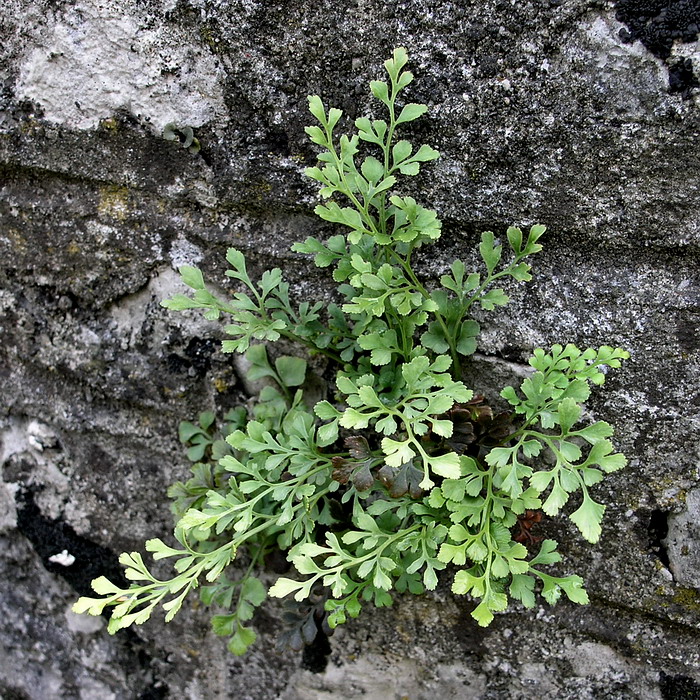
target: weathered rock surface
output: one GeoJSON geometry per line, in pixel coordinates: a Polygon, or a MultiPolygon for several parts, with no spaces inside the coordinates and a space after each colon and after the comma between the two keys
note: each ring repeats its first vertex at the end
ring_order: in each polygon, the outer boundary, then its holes
{"type": "Polygon", "coordinates": [[[700,600],[698,562],[700,243],[700,66],[695,3],[576,0],[322,3],[200,0],[6,0],[0,20],[0,402],[0,698],[428,698],[700,698],[700,600]],[[483,631],[469,618],[470,603],[442,589],[360,618],[333,636],[326,671],[312,674],[296,655],[274,653],[274,607],[256,622],[262,640],[248,657],[235,659],[209,630],[207,612],[194,604],[166,627],[158,617],[135,631],[108,637],[101,620],[74,617],[69,606],[96,575],[116,571],[116,555],[172,528],[165,488],[189,469],[175,435],[178,421],[206,409],[227,409],[244,397],[244,386],[229,358],[219,353],[217,324],[164,311],[157,303],[179,287],[176,266],[194,261],[223,286],[223,252],[231,243],[248,252],[253,270],[280,265],[297,295],[327,295],[327,284],[289,244],[314,232],[330,232],[312,215],[316,188],[301,175],[315,155],[305,136],[306,95],[315,92],[353,117],[369,108],[367,86],[395,45],[407,46],[416,78],[409,99],[431,105],[415,133],[444,155],[415,182],[417,197],[440,212],[446,234],[420,266],[428,280],[442,273],[456,254],[471,260],[478,231],[541,221],[549,226],[533,284],[512,290],[512,305],[483,319],[481,353],[469,375],[476,386],[493,393],[536,346],[558,342],[625,346],[633,355],[588,405],[592,415],[610,421],[631,464],[596,491],[609,508],[600,546],[585,545],[564,518],[544,526],[561,541],[567,567],[585,575],[592,604],[509,611],[483,631]],[[197,154],[162,138],[166,124],[192,128],[202,147],[197,154]],[[77,559],[71,566],[55,560],[63,550],[77,559]]]}

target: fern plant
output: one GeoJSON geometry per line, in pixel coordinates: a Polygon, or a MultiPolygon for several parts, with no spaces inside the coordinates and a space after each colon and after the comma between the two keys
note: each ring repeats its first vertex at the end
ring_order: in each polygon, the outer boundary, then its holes
{"type": "Polygon", "coordinates": [[[396,132],[426,112],[426,105],[401,102],[401,93],[412,81],[405,50],[399,47],[385,64],[388,80],[371,82],[371,93],[384,106],[385,118],[358,118],[353,135],[336,135],[343,113],[310,96],[309,107],[318,124],[305,129],[312,142],[320,147],[319,164],[305,173],[321,185],[317,214],[343,231],[324,241],[311,237],[293,246],[295,252],[313,255],[318,268],[332,268],[340,303],[293,303],[280,269],[267,270],[258,281],[249,276],[244,255],[232,247],[226,256],[239,290],[222,300],[209,291],[198,268],[181,267],[182,280],[194,292],[162,302],[169,310],[202,309],[208,319],[226,317],[224,351],[247,354],[251,378],[267,381],[253,405],[228,414],[219,440],[212,434],[214,417],[205,413],[199,424],[183,423],[180,433],[194,462],[192,479],[171,488],[177,515],[174,547],[154,538],[145,543],[154,560],[172,559],[175,571],[170,579],[156,579],[137,552],[120,556],[131,585],[125,589],[100,576],[92,585],[99,598],[80,598],[73,609],[95,615],[110,609],[109,632],[146,621],[159,604],[170,621],[190,592],[199,587],[203,603],[225,609],[212,617],[215,633],[230,637],[229,649],[240,655],[256,640],[250,621],[266,597],[293,596],[305,609],[292,615],[300,627],[288,636],[293,647],[312,640],[320,623],[333,628],[360,614],[363,606],[391,606],[395,593],[419,593],[436,588],[439,574],[449,567],[453,592],[476,600],[471,616],[484,627],[513,600],[532,608],[537,590],[552,605],[564,594],[576,604],[589,602],[579,575],[558,575],[547,567],[560,561],[555,540],[537,538],[530,529],[544,514],[555,517],[575,493],[578,506],[568,515],[587,541],[598,542],[605,507],[591,497],[591,487],[626,464],[610,442],[612,429],[606,422],[582,422],[582,407],[592,386],[604,383],[606,367],[618,367],[628,353],[608,346],[582,350],[571,344],[533,351],[531,375],[517,387],[508,386],[500,393],[510,410],[497,412],[462,381],[462,367],[476,350],[480,328],[471,310],[491,311],[509,302],[499,280],[530,281],[529,257],[539,252],[544,226],[506,230],[508,250],[490,231],[482,234],[479,248],[483,269],[471,272],[457,259],[435,285],[418,277],[412,258],[441,235],[438,214],[399,192],[401,178],[414,176],[440,154],[428,145],[414,146],[396,132]],[[311,407],[304,395],[308,354],[327,357],[328,397],[311,407]],[[268,590],[258,573],[273,553],[282,551],[294,568],[293,574],[279,577],[268,590]],[[300,346],[300,356],[268,355],[267,345],[283,338],[300,346]]]}

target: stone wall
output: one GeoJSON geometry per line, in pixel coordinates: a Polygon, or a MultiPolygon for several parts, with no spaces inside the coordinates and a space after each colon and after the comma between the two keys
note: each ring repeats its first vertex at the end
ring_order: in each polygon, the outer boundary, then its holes
{"type": "Polygon", "coordinates": [[[0,378],[0,620],[0,698],[254,698],[676,698],[700,697],[700,476],[698,472],[700,167],[698,9],[695,1],[499,0],[312,3],[301,0],[6,0],[0,20],[0,378]],[[220,354],[218,325],[160,309],[158,301],[180,288],[175,268],[197,262],[223,288],[224,250],[232,243],[246,252],[255,271],[281,265],[297,296],[325,295],[327,285],[304,257],[288,250],[294,240],[331,231],[312,215],[317,189],[301,175],[316,153],[305,138],[306,94],[318,93],[353,117],[369,108],[367,84],[396,45],[407,46],[416,78],[409,99],[431,105],[414,132],[444,154],[414,184],[422,202],[437,209],[446,227],[442,241],[419,265],[427,279],[441,274],[456,254],[471,260],[479,231],[540,222],[548,225],[533,284],[512,289],[513,304],[484,319],[480,354],[470,372],[473,384],[486,392],[520,369],[533,347],[560,342],[625,346],[633,357],[588,404],[593,416],[611,422],[630,465],[596,489],[608,509],[600,545],[586,545],[563,517],[544,526],[561,541],[568,567],[585,575],[592,604],[509,610],[483,631],[469,618],[470,601],[453,597],[448,586],[363,616],[335,634],[328,659],[274,651],[275,604],[255,621],[262,639],[247,657],[235,659],[209,630],[207,612],[194,602],[167,627],[159,615],[142,627],[109,637],[102,619],[74,616],[69,607],[97,574],[115,572],[117,553],[141,548],[144,538],[167,535],[172,526],[165,489],[189,469],[177,439],[177,422],[207,409],[227,409],[243,399],[246,390],[230,357],[220,354]],[[76,561],[69,567],[51,558],[65,549],[76,561]],[[201,149],[183,147],[190,128],[201,149]]]}

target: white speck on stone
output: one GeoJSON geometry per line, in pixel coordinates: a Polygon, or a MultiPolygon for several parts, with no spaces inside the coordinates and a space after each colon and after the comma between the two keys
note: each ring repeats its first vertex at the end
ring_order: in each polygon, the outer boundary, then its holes
{"type": "Polygon", "coordinates": [[[16,89],[18,98],[25,98],[41,106],[47,120],[78,129],[93,128],[120,109],[125,109],[153,126],[158,134],[170,122],[195,128],[216,119],[224,120],[226,111],[218,76],[220,72],[216,59],[207,47],[194,42],[182,29],[172,26],[153,27],[135,0],[116,0],[110,3],[83,0],[67,5],[62,13],[51,14],[39,45],[29,46],[22,63],[16,89]]]}
{"type": "Polygon", "coordinates": [[[668,581],[673,581],[673,576],[671,572],[665,567],[661,567],[659,570],[659,575],[663,578],[668,581]]]}
{"type": "Polygon", "coordinates": [[[44,449],[56,447],[58,443],[58,439],[54,432],[46,425],[37,421],[31,421],[27,427],[27,442],[31,447],[42,453],[44,449]]]}
{"type": "Polygon", "coordinates": [[[53,563],[60,564],[61,566],[68,567],[72,565],[75,561],[75,557],[68,552],[68,551],[64,549],[59,553],[51,556],[48,560],[53,563]]]}

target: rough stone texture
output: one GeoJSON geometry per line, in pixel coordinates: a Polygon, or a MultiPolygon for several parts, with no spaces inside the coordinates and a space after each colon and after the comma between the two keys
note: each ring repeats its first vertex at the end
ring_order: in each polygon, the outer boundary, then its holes
{"type": "Polygon", "coordinates": [[[668,526],[669,530],[666,542],[669,561],[669,567],[677,582],[689,587],[700,589],[700,551],[696,545],[700,537],[700,490],[694,489],[685,493],[685,507],[682,512],[672,514],[669,518],[668,526]]]}
{"type": "Polygon", "coordinates": [[[237,0],[7,0],[0,18],[0,376],[2,380],[0,518],[0,696],[7,698],[463,698],[700,698],[700,593],[698,589],[698,488],[700,161],[697,31],[678,0],[674,25],[654,14],[650,26],[671,42],[668,53],[651,53],[642,0],[474,0],[470,2],[329,2],[237,0]],[[532,285],[512,290],[512,306],[484,318],[481,352],[469,374],[475,386],[492,393],[517,372],[533,347],[559,341],[623,345],[633,357],[589,404],[590,413],[613,424],[631,464],[596,490],[609,507],[600,546],[585,545],[563,518],[543,526],[562,541],[567,568],[585,574],[593,604],[508,611],[483,631],[469,619],[470,602],[453,597],[447,588],[362,617],[334,635],[327,671],[315,675],[293,654],[274,654],[274,606],[257,620],[261,641],[246,659],[235,659],[209,631],[207,613],[194,603],[166,628],[158,617],[137,630],[107,637],[102,621],[75,617],[68,608],[96,574],[114,572],[119,551],[137,549],[146,537],[166,536],[172,525],[164,490],[188,470],[176,437],[177,421],[205,409],[231,407],[245,395],[238,371],[218,349],[219,327],[188,315],[170,315],[157,302],[179,287],[174,268],[186,262],[201,264],[212,281],[223,280],[223,252],[232,243],[248,252],[253,270],[279,264],[300,297],[326,295],[329,289],[303,257],[289,252],[292,241],[331,230],[312,216],[316,188],[300,175],[315,156],[304,135],[306,94],[318,93],[353,117],[368,108],[367,88],[395,44],[408,47],[416,79],[409,98],[432,107],[415,132],[444,155],[414,183],[415,192],[444,218],[445,236],[420,266],[428,280],[442,272],[456,254],[473,261],[478,231],[541,221],[550,226],[532,285]],[[192,127],[202,146],[198,155],[162,138],[166,123],[192,127]],[[49,560],[64,549],[77,558],[71,567],[49,560]],[[673,90],[673,67],[684,89],[673,90]]]}

